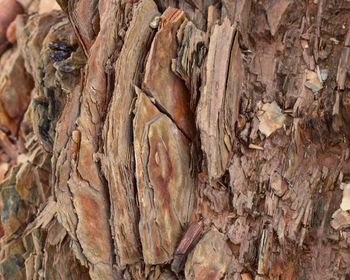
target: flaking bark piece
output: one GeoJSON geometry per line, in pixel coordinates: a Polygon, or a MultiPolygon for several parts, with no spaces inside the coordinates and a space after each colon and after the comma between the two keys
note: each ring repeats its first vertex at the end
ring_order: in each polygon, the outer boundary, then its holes
{"type": "Polygon", "coordinates": [[[178,274],[183,268],[187,256],[202,236],[204,229],[204,225],[203,220],[199,220],[201,221],[195,221],[191,223],[182,238],[175,252],[174,259],[171,266],[172,270],[173,271],[178,274]]]}
{"type": "Polygon", "coordinates": [[[182,230],[189,220],[193,206],[194,194],[194,179],[191,174],[190,144],[188,140],[172,121],[169,117],[159,111],[146,95],[141,91],[137,89],[138,95],[136,106],[134,124],[134,137],[136,168],[136,175],[140,213],[140,220],[139,227],[145,264],[156,264],[168,262],[172,259],[179,238],[183,234],[182,230]]]}
{"type": "Polygon", "coordinates": [[[36,219],[32,223],[28,225],[24,233],[24,235],[26,235],[30,233],[34,230],[40,227],[45,228],[50,222],[54,217],[57,211],[57,204],[54,200],[53,197],[49,197],[46,204],[44,209],[37,215],[36,219]]]}
{"type": "Polygon", "coordinates": [[[267,103],[262,106],[262,111],[258,117],[260,122],[259,125],[259,130],[267,137],[268,137],[275,131],[283,126],[285,119],[285,117],[277,103],[274,101],[271,103],[267,103]]]}
{"type": "Polygon", "coordinates": [[[200,97],[197,109],[196,121],[200,132],[200,136],[203,150],[207,159],[209,179],[217,179],[223,175],[227,167],[231,155],[235,124],[237,120],[239,107],[241,81],[243,68],[237,35],[235,38],[236,30],[226,17],[222,25],[218,25],[214,26],[210,41],[209,49],[207,57],[206,76],[206,83],[203,91],[200,97]]]}
{"type": "Polygon", "coordinates": [[[186,279],[190,280],[211,279],[222,279],[227,272],[229,267],[232,256],[231,255],[231,251],[228,246],[226,242],[226,237],[215,229],[212,229],[204,235],[205,236],[201,239],[187,259],[185,267],[185,275],[186,279]]]}
{"type": "Polygon", "coordinates": [[[172,72],[171,67],[172,59],[175,59],[177,55],[177,31],[185,19],[184,13],[178,9],[172,8],[168,8],[162,16],[159,25],[159,30],[155,36],[148,56],[143,83],[143,89],[148,93],[153,96],[161,108],[173,119],[176,124],[185,134],[188,138],[193,139],[195,131],[194,124],[194,116],[190,109],[190,96],[184,82],[172,72]]]}

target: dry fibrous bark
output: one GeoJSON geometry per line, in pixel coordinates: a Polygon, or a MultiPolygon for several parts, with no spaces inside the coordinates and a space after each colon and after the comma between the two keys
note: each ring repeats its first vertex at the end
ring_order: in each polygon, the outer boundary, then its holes
{"type": "Polygon", "coordinates": [[[350,236],[349,94],[350,2],[345,0],[292,1],[288,0],[159,1],[61,0],[56,2],[43,0],[0,1],[0,279],[197,279],[348,279],[350,236]],[[1,8],[9,5],[14,8],[6,12],[1,8]]]}
{"type": "Polygon", "coordinates": [[[135,96],[134,85],[140,82],[140,78],[143,61],[146,55],[145,48],[148,48],[153,36],[149,24],[155,16],[159,15],[155,4],[150,1],[145,1],[140,3],[138,7],[135,11],[135,15],[125,36],[124,44],[119,57],[116,62],[115,69],[115,81],[113,94],[103,130],[104,150],[102,161],[102,167],[109,185],[108,191],[110,196],[111,210],[111,226],[115,242],[116,254],[119,259],[120,264],[124,265],[137,263],[141,258],[141,247],[137,222],[139,218],[139,212],[137,207],[135,179],[135,159],[132,147],[132,137],[133,133],[132,120],[132,106],[135,96]]]}

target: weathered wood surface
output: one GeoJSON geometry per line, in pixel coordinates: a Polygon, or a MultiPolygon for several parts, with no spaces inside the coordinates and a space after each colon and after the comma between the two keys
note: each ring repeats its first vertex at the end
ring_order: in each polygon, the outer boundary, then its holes
{"type": "Polygon", "coordinates": [[[45,0],[0,1],[0,279],[146,279],[155,280],[196,279],[346,279],[350,273],[350,169],[349,160],[350,84],[349,80],[350,2],[345,0],[292,1],[288,0],[160,1],[60,0],[56,2],[45,0]]]}

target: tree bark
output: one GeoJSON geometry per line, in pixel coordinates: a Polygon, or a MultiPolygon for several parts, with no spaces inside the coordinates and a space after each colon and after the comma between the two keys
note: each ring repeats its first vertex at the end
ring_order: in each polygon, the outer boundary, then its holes
{"type": "Polygon", "coordinates": [[[0,1],[0,279],[164,279],[235,279],[348,279],[350,275],[350,166],[349,161],[350,79],[350,2],[346,0],[297,0],[221,0],[163,0],[58,0],[54,2],[45,0],[0,1]]]}

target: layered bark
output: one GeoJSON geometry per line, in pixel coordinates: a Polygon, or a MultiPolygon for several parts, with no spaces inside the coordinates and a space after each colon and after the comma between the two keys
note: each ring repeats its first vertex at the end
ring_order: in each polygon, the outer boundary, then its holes
{"type": "Polygon", "coordinates": [[[349,89],[350,5],[348,1],[249,1],[160,1],[58,0],[59,5],[42,0],[23,1],[11,15],[0,12],[0,50],[6,51],[0,57],[0,269],[1,279],[313,279],[347,279],[349,256],[350,201],[349,180],[349,89]],[[11,24],[16,14],[25,11],[11,24]]]}

